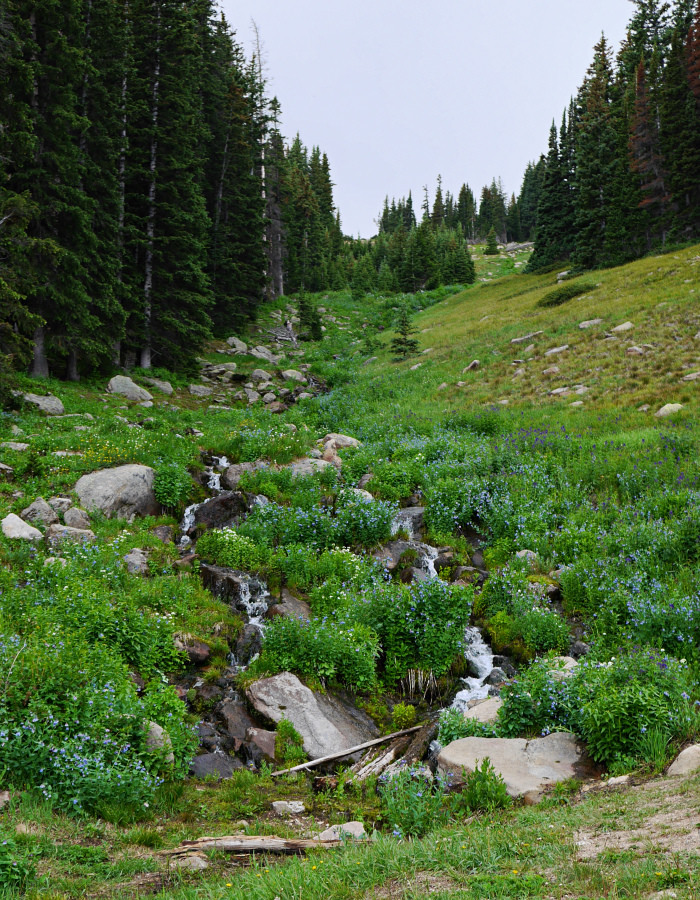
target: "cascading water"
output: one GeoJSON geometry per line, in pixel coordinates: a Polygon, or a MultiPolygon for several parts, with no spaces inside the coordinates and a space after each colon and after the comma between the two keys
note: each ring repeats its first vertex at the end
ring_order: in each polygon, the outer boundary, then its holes
{"type": "Polygon", "coordinates": [[[464,689],[457,694],[453,702],[452,707],[465,711],[470,700],[485,699],[488,695],[488,685],[484,683],[493,669],[493,652],[483,639],[481,632],[477,627],[469,626],[465,633],[465,658],[471,665],[476,675],[462,679],[465,685],[464,689]]]}
{"type": "MultiPolygon", "coordinates": [[[[221,492],[221,481],[222,473],[231,465],[225,455],[220,457],[212,457],[212,464],[205,467],[205,472],[208,476],[206,484],[209,489],[217,494],[221,492]]],[[[191,505],[185,509],[180,527],[180,530],[182,535],[178,544],[179,548],[184,549],[192,543],[189,533],[194,528],[195,522],[195,512],[204,504],[199,503],[191,505]]]]}

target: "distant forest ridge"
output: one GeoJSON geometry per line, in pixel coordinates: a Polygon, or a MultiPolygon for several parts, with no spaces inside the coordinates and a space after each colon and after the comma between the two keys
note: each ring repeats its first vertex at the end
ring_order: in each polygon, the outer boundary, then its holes
{"type": "Polygon", "coordinates": [[[74,379],[118,365],[189,371],[209,338],[241,329],[266,297],[352,287],[353,293],[415,291],[443,284],[469,284],[476,278],[468,244],[491,234],[503,241],[535,241],[531,271],[563,263],[582,269],[618,264],[670,244],[700,239],[700,0],[636,0],[627,36],[615,57],[604,37],[595,47],[593,61],[559,126],[552,124],[548,153],[527,167],[519,195],[507,197],[498,178],[482,189],[478,202],[466,182],[454,196],[439,183],[432,204],[426,190],[419,222],[411,198],[384,202],[376,236],[367,242],[344,237],[327,155],[279,133],[280,104],[269,96],[257,53],[248,58],[212,0],[57,0],[52,4],[5,0],[0,11],[0,355],[5,373],[13,369],[74,379]]]}

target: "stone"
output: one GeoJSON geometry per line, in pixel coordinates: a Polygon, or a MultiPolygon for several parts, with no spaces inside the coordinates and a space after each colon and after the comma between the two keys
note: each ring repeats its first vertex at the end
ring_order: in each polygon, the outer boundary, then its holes
{"type": "Polygon", "coordinates": [[[153,399],[151,394],[146,390],[137,385],[131,378],[121,375],[117,375],[110,380],[107,386],[107,391],[124,397],[129,400],[136,402],[148,401],[153,399]]]}
{"type": "Polygon", "coordinates": [[[268,618],[282,617],[295,618],[301,618],[306,620],[310,620],[312,616],[310,605],[307,602],[296,597],[286,588],[282,588],[281,595],[281,601],[268,608],[268,618]]]}
{"type": "Polygon", "coordinates": [[[637,346],[632,346],[627,348],[626,353],[629,356],[640,356],[645,355],[646,351],[642,348],[637,346]]]}
{"type": "Polygon", "coordinates": [[[312,475],[329,467],[331,463],[323,459],[315,459],[307,458],[293,462],[289,467],[294,477],[304,477],[312,475]]]}
{"type": "Polygon", "coordinates": [[[584,321],[579,324],[579,328],[582,330],[586,330],[592,327],[602,324],[604,320],[600,318],[584,321]]]}
{"type": "Polygon", "coordinates": [[[697,372],[685,375],[681,380],[684,382],[688,382],[695,381],[700,379],[700,372],[697,372]]]}
{"type": "Polygon", "coordinates": [[[270,382],[273,377],[270,373],[260,368],[255,368],[252,373],[250,377],[253,382],[270,382]]]}
{"type": "Polygon", "coordinates": [[[438,757],[438,769],[444,776],[452,772],[452,777],[458,781],[473,771],[483,759],[488,758],[495,770],[505,781],[508,794],[512,797],[539,795],[547,787],[572,778],[582,778],[593,774],[594,769],[585,749],[573,733],[555,732],[545,737],[533,739],[478,738],[474,737],[458,740],[443,748],[438,757]]]}
{"type": "Polygon", "coordinates": [[[478,721],[485,724],[495,724],[498,720],[498,713],[504,701],[497,697],[493,697],[478,702],[472,707],[466,710],[464,714],[464,718],[478,721]]]}
{"type": "Polygon", "coordinates": [[[70,507],[64,514],[64,524],[70,527],[85,530],[91,528],[91,523],[88,515],[86,511],[78,507],[70,507]]]}
{"type": "Polygon", "coordinates": [[[297,370],[290,369],[282,371],[282,378],[286,381],[292,381],[296,382],[300,384],[306,384],[307,380],[303,374],[297,370]]]}
{"type": "Polygon", "coordinates": [[[11,450],[17,452],[22,452],[28,450],[30,446],[28,443],[22,442],[17,442],[9,441],[7,442],[0,443],[0,449],[11,450]]]}
{"type": "Polygon", "coordinates": [[[249,405],[255,404],[257,402],[261,399],[261,395],[253,389],[249,388],[245,388],[244,393],[249,405]]]}
{"type": "Polygon", "coordinates": [[[203,503],[194,511],[194,526],[200,526],[208,530],[222,528],[237,523],[248,511],[248,501],[245,495],[239,492],[229,491],[224,491],[213,498],[203,503]]]}
{"type": "Polygon", "coordinates": [[[479,369],[481,364],[479,360],[475,359],[466,367],[462,370],[462,374],[466,374],[468,372],[474,371],[479,369]]]}
{"type": "Polygon", "coordinates": [[[583,401],[575,401],[571,403],[570,402],[570,407],[575,408],[579,408],[584,406],[585,405],[583,401]]]}
{"type": "Polygon", "coordinates": [[[629,774],[628,774],[618,776],[609,778],[605,783],[605,787],[613,787],[625,785],[629,783],[631,779],[629,774]]]}
{"type": "Polygon", "coordinates": [[[54,557],[53,556],[45,558],[43,565],[46,566],[60,565],[64,569],[68,563],[66,559],[59,557],[54,557]]]}
{"type": "Polygon", "coordinates": [[[623,333],[627,332],[631,330],[635,327],[633,323],[628,321],[619,325],[615,327],[611,330],[613,334],[623,333]]]}
{"type": "Polygon", "coordinates": [[[355,448],[361,446],[361,442],[355,438],[347,435],[336,433],[327,433],[324,439],[324,443],[333,442],[335,449],[340,449],[355,448]]]}
{"type": "Polygon", "coordinates": [[[179,870],[192,872],[203,871],[209,868],[209,863],[205,857],[197,854],[189,854],[184,856],[171,858],[169,862],[170,866],[179,870]]]}
{"type": "Polygon", "coordinates": [[[378,733],[377,727],[367,715],[352,704],[330,693],[322,694],[310,690],[293,674],[287,672],[252,683],[245,694],[255,710],[263,717],[277,723],[283,718],[289,719],[302,738],[304,751],[313,759],[345,750],[374,738],[378,733]]]}
{"type": "Polygon", "coordinates": [[[578,659],[586,655],[590,652],[590,646],[582,641],[578,640],[572,642],[569,649],[569,653],[572,658],[578,659]]]}
{"type": "Polygon", "coordinates": [[[684,408],[683,404],[675,403],[671,403],[664,406],[655,413],[655,417],[659,418],[663,418],[674,414],[680,411],[684,408]]]}
{"type": "Polygon", "coordinates": [[[24,521],[36,524],[46,525],[47,526],[58,522],[59,518],[54,509],[41,497],[40,497],[22,511],[21,517],[24,521]]]}
{"type": "Polygon", "coordinates": [[[550,396],[565,396],[570,393],[570,389],[567,385],[553,390],[549,392],[550,396]]]}
{"type": "Polygon", "coordinates": [[[153,378],[144,378],[143,380],[160,392],[169,396],[173,395],[174,390],[170,382],[153,378]]]}
{"type": "Polygon", "coordinates": [[[148,750],[162,755],[165,762],[169,765],[174,765],[175,759],[172,744],[169,734],[158,724],[152,721],[146,722],[147,728],[145,743],[148,750]]]}
{"type": "Polygon", "coordinates": [[[246,732],[245,739],[247,755],[253,754],[253,760],[258,767],[262,761],[271,762],[276,761],[275,752],[276,732],[255,727],[249,727],[246,732]]]}
{"type": "Polygon", "coordinates": [[[190,384],[188,388],[189,392],[192,396],[201,397],[208,397],[212,395],[213,389],[204,385],[196,384],[190,384]]]}
{"type": "Polygon", "coordinates": [[[340,840],[364,840],[368,839],[363,822],[355,821],[345,823],[331,826],[318,835],[318,839],[323,841],[340,840]]]}
{"type": "Polygon", "coordinates": [[[280,414],[286,411],[288,408],[285,404],[278,400],[275,400],[269,403],[268,402],[266,409],[271,413],[276,414],[280,414]]]}
{"type": "Polygon", "coordinates": [[[92,530],[88,529],[80,529],[58,524],[53,524],[47,529],[46,536],[48,546],[52,548],[60,547],[68,543],[90,543],[96,540],[96,536],[92,530]]]}
{"type": "Polygon", "coordinates": [[[551,679],[558,682],[563,682],[572,675],[574,670],[578,664],[577,660],[571,657],[564,657],[563,656],[552,659],[549,669],[549,674],[551,679]]]}
{"type": "Polygon", "coordinates": [[[108,518],[113,516],[129,520],[139,516],[159,515],[161,506],[156,499],[153,490],[155,472],[152,468],[141,465],[125,465],[91,473],[80,478],[74,489],[83,507],[91,512],[101,510],[108,518]]]}
{"type": "Polygon", "coordinates": [[[256,656],[258,656],[262,648],[262,633],[260,628],[252,624],[246,624],[240,634],[236,642],[234,656],[238,665],[247,667],[256,656]]]}
{"type": "Polygon", "coordinates": [[[1,810],[10,803],[11,799],[11,795],[8,790],[0,791],[0,810],[1,810]]]}
{"type": "Polygon", "coordinates": [[[219,780],[230,778],[236,770],[243,768],[243,764],[238,760],[222,752],[213,752],[195,757],[190,766],[190,771],[193,776],[202,779],[208,776],[217,776],[219,780]]]}
{"type": "Polygon", "coordinates": [[[439,391],[443,391],[447,389],[448,385],[445,381],[438,386],[437,390],[439,391]]]}
{"type": "Polygon", "coordinates": [[[146,576],[150,574],[148,563],[148,554],[139,548],[135,548],[123,557],[127,567],[127,571],[131,574],[146,576]]]}
{"type": "Polygon", "coordinates": [[[416,371],[420,368],[421,368],[423,364],[421,363],[417,363],[409,368],[409,371],[416,371]]]}
{"type": "Polygon", "coordinates": [[[544,355],[545,357],[549,357],[563,353],[569,349],[569,345],[563,345],[547,350],[544,355]]]}
{"type": "Polygon", "coordinates": [[[518,344],[525,343],[543,334],[543,331],[536,331],[538,332],[531,333],[521,337],[512,339],[510,344],[518,344]]]}
{"type": "Polygon", "coordinates": [[[269,393],[264,394],[262,399],[265,404],[269,406],[272,403],[276,402],[277,400],[276,394],[272,392],[267,392],[269,393]]]}
{"type": "Polygon", "coordinates": [[[14,514],[10,514],[2,520],[2,531],[5,536],[10,539],[36,541],[40,541],[43,537],[42,532],[25,522],[18,516],[14,514]]]}
{"type": "Polygon", "coordinates": [[[538,560],[537,554],[533,551],[528,549],[524,549],[516,552],[516,557],[520,559],[525,559],[529,561],[532,566],[538,560]]]}
{"type": "Polygon", "coordinates": [[[684,749],[679,755],[669,768],[667,774],[672,777],[693,774],[700,769],[700,744],[694,744],[684,749]]]}
{"type": "Polygon", "coordinates": [[[177,650],[186,653],[191,664],[195,666],[203,666],[207,664],[211,657],[211,647],[205,642],[189,634],[181,634],[174,636],[174,644],[177,650]]]}
{"type": "Polygon", "coordinates": [[[172,526],[163,525],[152,528],[151,533],[164,544],[169,544],[174,542],[174,532],[172,526]]]}
{"type": "Polygon", "coordinates": [[[272,809],[275,814],[282,817],[285,816],[301,815],[306,811],[306,807],[302,801],[272,801],[272,809]]]}
{"type": "Polygon", "coordinates": [[[485,683],[490,686],[497,686],[505,683],[508,679],[508,677],[504,671],[504,670],[499,667],[494,667],[485,681],[485,683]]]}
{"type": "Polygon", "coordinates": [[[547,376],[551,376],[556,375],[560,373],[560,367],[554,365],[544,370],[543,371],[543,375],[547,376]]]}
{"type": "Polygon", "coordinates": [[[222,476],[221,482],[229,489],[233,491],[237,490],[241,477],[245,473],[252,473],[263,468],[267,468],[267,464],[261,461],[255,462],[246,462],[234,464],[228,467],[222,476]]]}
{"type": "Polygon", "coordinates": [[[362,489],[356,488],[350,488],[349,491],[355,497],[362,502],[373,502],[374,498],[372,494],[362,489]]]}
{"type": "Polygon", "coordinates": [[[0,463],[0,477],[11,480],[14,474],[14,470],[9,466],[3,463],[0,463]]]}
{"type": "Polygon", "coordinates": [[[232,337],[227,338],[227,344],[233,349],[235,353],[244,354],[247,352],[248,346],[245,342],[234,336],[230,336],[232,337]]]}
{"type": "Polygon", "coordinates": [[[60,399],[52,395],[47,395],[43,396],[32,393],[26,393],[22,395],[25,402],[37,407],[38,410],[49,416],[60,416],[64,414],[65,410],[63,404],[60,399]]]}
{"type": "Polygon", "coordinates": [[[233,747],[237,751],[246,740],[249,729],[254,728],[255,724],[249,714],[244,702],[236,696],[232,699],[227,699],[218,704],[215,711],[217,719],[221,724],[223,730],[233,743],[233,747]]]}
{"type": "Polygon", "coordinates": [[[303,392],[298,394],[297,399],[299,401],[307,400],[312,399],[314,395],[308,392],[303,392]]]}
{"type": "Polygon", "coordinates": [[[651,408],[652,407],[648,404],[642,404],[638,409],[638,411],[643,412],[648,412],[651,408]]]}

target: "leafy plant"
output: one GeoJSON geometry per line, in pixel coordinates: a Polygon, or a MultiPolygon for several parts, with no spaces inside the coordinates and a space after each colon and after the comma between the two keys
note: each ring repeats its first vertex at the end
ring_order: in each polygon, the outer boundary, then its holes
{"type": "Polygon", "coordinates": [[[392,720],[393,726],[397,731],[406,729],[412,727],[416,721],[417,713],[414,705],[402,703],[397,703],[392,710],[392,720]]]}
{"type": "Polygon", "coordinates": [[[307,756],[303,748],[303,739],[288,719],[282,718],[277,724],[275,736],[275,757],[278,762],[285,766],[293,766],[305,761],[307,756]]]}
{"type": "Polygon", "coordinates": [[[35,866],[26,853],[20,851],[12,837],[6,836],[0,831],[0,888],[9,890],[23,892],[35,876],[35,866]]]}
{"type": "Polygon", "coordinates": [[[155,497],[165,508],[174,510],[184,504],[188,497],[193,485],[192,478],[184,467],[175,463],[166,463],[159,466],[156,471],[153,487],[155,497]]]}
{"type": "Polygon", "coordinates": [[[479,811],[492,812],[497,809],[508,808],[512,803],[512,798],[508,795],[506,785],[501,775],[496,772],[489,758],[485,757],[466,778],[462,791],[457,796],[457,806],[473,812],[479,811]]]}
{"type": "Polygon", "coordinates": [[[543,308],[549,308],[561,305],[578,296],[594,291],[597,286],[595,283],[585,281],[568,283],[546,294],[537,302],[537,306],[543,308]]]}
{"type": "Polygon", "coordinates": [[[406,767],[393,776],[389,781],[380,779],[380,794],[384,816],[397,837],[418,838],[447,820],[450,812],[446,803],[446,786],[443,780],[438,778],[431,782],[421,769],[406,767]]]}

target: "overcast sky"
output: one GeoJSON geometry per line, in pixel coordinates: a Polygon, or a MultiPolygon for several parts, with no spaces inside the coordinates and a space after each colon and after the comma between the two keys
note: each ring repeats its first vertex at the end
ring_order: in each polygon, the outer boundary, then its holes
{"type": "Polygon", "coordinates": [[[443,188],[456,193],[465,181],[478,197],[482,186],[500,175],[507,193],[518,193],[526,164],[546,151],[551,119],[560,121],[562,111],[581,82],[592,59],[592,49],[603,31],[617,49],[633,9],[630,0],[499,0],[287,0],[219,0],[241,43],[250,51],[253,39],[252,20],[257,23],[263,43],[270,92],[282,102],[282,133],[291,138],[298,130],[306,146],[319,145],[328,155],[345,233],[371,237],[385,195],[402,197],[412,189],[416,208],[420,208],[423,184],[429,184],[432,198],[438,173],[443,176],[443,188]]]}

